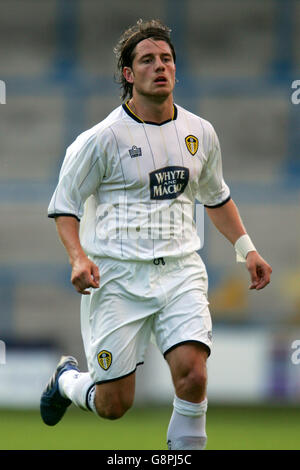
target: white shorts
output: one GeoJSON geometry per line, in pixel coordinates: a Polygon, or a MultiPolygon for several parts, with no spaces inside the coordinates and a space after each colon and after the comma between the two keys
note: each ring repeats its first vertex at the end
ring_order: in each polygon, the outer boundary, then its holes
{"type": "Polygon", "coordinates": [[[158,347],[163,355],[180,344],[191,341],[203,343],[210,353],[212,337],[212,327],[207,298],[207,272],[203,262],[197,252],[186,257],[177,259],[164,258],[164,262],[157,265],[150,261],[122,261],[109,258],[92,258],[98,266],[100,274],[100,288],[91,290],[91,294],[82,296],[81,309],[81,329],[89,371],[95,383],[103,383],[124,377],[134,372],[138,364],[142,364],[152,334],[158,347]]]}

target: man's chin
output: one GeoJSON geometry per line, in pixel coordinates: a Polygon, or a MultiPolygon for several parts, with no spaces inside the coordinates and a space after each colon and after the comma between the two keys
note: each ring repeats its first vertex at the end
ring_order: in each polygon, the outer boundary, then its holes
{"type": "Polygon", "coordinates": [[[167,87],[160,87],[162,88],[158,88],[153,91],[152,96],[155,97],[165,99],[172,95],[173,90],[169,90],[171,89],[167,87]]]}
{"type": "Polygon", "coordinates": [[[143,90],[139,90],[139,94],[140,94],[146,98],[150,99],[155,101],[162,102],[169,98],[171,95],[172,97],[173,90],[168,87],[160,87],[162,88],[158,88],[147,91],[143,90]]]}

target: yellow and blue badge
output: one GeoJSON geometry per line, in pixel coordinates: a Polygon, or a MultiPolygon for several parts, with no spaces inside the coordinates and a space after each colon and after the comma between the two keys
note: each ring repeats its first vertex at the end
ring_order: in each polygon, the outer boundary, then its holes
{"type": "Polygon", "coordinates": [[[198,138],[193,135],[189,135],[185,138],[185,142],[188,150],[191,154],[193,156],[195,155],[198,149],[199,143],[199,142],[198,138]]]}
{"type": "Polygon", "coordinates": [[[105,370],[108,370],[112,362],[112,355],[109,351],[105,350],[103,350],[99,352],[97,356],[98,362],[101,368],[105,370]]]}

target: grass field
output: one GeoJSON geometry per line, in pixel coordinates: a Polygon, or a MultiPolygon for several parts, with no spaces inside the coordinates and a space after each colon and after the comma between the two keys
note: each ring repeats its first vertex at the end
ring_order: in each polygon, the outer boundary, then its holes
{"type": "MultiPolygon", "coordinates": [[[[0,450],[88,450],[166,450],[166,432],[172,408],[135,408],[129,411],[122,419],[115,421],[107,421],[73,407],[69,409],[63,420],[55,427],[47,427],[41,421],[38,411],[0,410],[0,450]]],[[[222,407],[210,406],[207,417],[208,449],[227,450],[300,450],[300,408],[264,407],[222,407]]]]}

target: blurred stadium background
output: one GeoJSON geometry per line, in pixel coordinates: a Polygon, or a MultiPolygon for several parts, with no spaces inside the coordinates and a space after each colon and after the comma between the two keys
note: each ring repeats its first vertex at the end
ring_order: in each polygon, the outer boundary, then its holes
{"type": "MultiPolygon", "coordinates": [[[[300,366],[292,363],[292,343],[300,338],[300,230],[299,213],[300,191],[300,106],[291,103],[291,83],[300,77],[300,0],[127,0],[0,0],[0,33],[1,55],[0,79],[6,83],[6,104],[0,105],[0,297],[0,338],[7,346],[0,363],[0,414],[4,423],[13,423],[16,415],[26,423],[26,410],[38,410],[40,393],[61,352],[77,356],[82,368],[86,368],[80,334],[79,315],[80,299],[69,283],[70,269],[65,252],[57,237],[54,223],[46,218],[47,207],[55,186],[66,147],[83,131],[101,120],[120,103],[118,86],[114,81],[115,66],[113,48],[123,30],[138,19],[160,18],[172,28],[172,36],[178,56],[175,101],[212,122],[221,142],[224,175],[254,243],[273,268],[273,282],[262,292],[248,291],[249,280],[244,265],[236,264],[233,249],[206,218],[204,247],[200,253],[207,266],[210,284],[209,297],[214,326],[214,348],[209,361],[209,397],[211,408],[260,406],[293,407],[293,416],[299,417],[300,391],[300,366]]],[[[169,414],[173,394],[169,372],[154,346],[150,346],[145,365],[138,369],[136,406],[168,406],[169,414]]],[[[10,440],[5,427],[0,448],[23,448],[16,440],[10,440]]],[[[300,421],[291,427],[300,436],[300,421]]],[[[248,424],[251,414],[239,411],[248,424]]],[[[262,439],[260,446],[276,446],[262,439]]],[[[258,419],[255,433],[263,424],[258,419]]]]}

